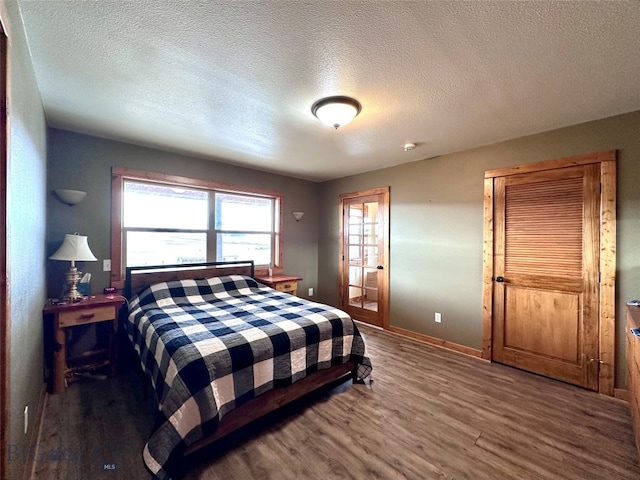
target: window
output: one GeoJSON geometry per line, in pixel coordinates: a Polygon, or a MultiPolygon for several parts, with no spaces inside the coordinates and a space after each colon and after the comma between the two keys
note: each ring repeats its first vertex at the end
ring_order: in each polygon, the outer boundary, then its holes
{"type": "Polygon", "coordinates": [[[274,226],[275,215],[274,208],[275,201],[271,198],[257,197],[245,195],[215,192],[215,219],[216,253],[215,257],[217,261],[227,261],[253,259],[257,265],[267,265],[273,262],[274,226]]]}
{"type": "Polygon", "coordinates": [[[205,191],[177,188],[165,185],[143,183],[125,179],[123,193],[123,249],[124,265],[129,266],[194,263],[207,261],[208,211],[209,193],[205,191]]]}
{"type": "Polygon", "coordinates": [[[247,189],[210,182],[152,173],[114,169],[112,195],[112,284],[121,287],[126,266],[164,265],[218,261],[253,260],[258,270],[272,265],[277,269],[281,263],[281,219],[280,210],[282,202],[280,193],[247,189]]]}

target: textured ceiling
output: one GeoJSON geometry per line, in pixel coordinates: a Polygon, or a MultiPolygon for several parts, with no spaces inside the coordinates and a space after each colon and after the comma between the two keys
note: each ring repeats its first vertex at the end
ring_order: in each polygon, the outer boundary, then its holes
{"type": "Polygon", "coordinates": [[[426,2],[391,1],[221,2],[170,1],[46,1],[18,0],[48,123],[56,127],[317,181],[325,180],[417,160],[640,109],[640,3],[636,1],[426,2]],[[330,95],[350,95],[362,102],[362,113],[350,124],[335,131],[318,121],[309,111],[315,100],[330,95]],[[407,141],[418,145],[408,153],[402,148],[407,141]]]}

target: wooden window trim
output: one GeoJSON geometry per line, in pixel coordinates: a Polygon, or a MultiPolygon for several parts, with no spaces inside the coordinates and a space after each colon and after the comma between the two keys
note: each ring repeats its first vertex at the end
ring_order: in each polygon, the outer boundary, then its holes
{"type": "MultiPolygon", "coordinates": [[[[112,262],[111,279],[111,286],[120,289],[124,288],[124,276],[125,272],[122,263],[122,221],[123,215],[122,194],[125,180],[142,181],[210,190],[221,191],[232,193],[270,197],[275,199],[276,221],[275,241],[276,257],[275,273],[282,273],[283,247],[283,229],[284,217],[282,213],[284,206],[283,194],[278,191],[210,181],[174,175],[115,167],[112,170],[111,225],[111,258],[112,262]]],[[[267,275],[267,269],[256,268],[255,275],[267,275]]]]}
{"type": "Polygon", "coordinates": [[[599,358],[601,362],[599,372],[599,393],[614,396],[615,368],[615,324],[616,308],[615,295],[616,265],[616,151],[613,150],[551,160],[529,164],[486,171],[484,183],[484,225],[483,248],[483,316],[482,339],[482,359],[492,360],[493,298],[493,283],[492,278],[494,261],[493,252],[493,178],[596,163],[600,164],[601,199],[600,204],[601,219],[599,268],[601,277],[599,298],[600,304],[599,327],[599,358]]]}

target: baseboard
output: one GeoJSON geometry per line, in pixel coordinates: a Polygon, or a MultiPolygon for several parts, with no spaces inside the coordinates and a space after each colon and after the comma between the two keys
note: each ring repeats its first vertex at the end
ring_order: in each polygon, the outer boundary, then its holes
{"type": "Polygon", "coordinates": [[[387,331],[431,345],[443,348],[480,359],[482,359],[482,350],[476,349],[438,338],[398,327],[389,325],[387,331]]]}
{"type": "Polygon", "coordinates": [[[629,394],[627,389],[618,388],[614,388],[614,397],[621,400],[628,402],[629,400],[629,394]]]}
{"type": "MultiPolygon", "coordinates": [[[[39,399],[36,411],[35,421],[31,426],[28,438],[29,451],[39,445],[46,406],[47,394],[47,386],[44,382],[39,395],[39,399]]],[[[35,474],[36,458],[31,458],[31,456],[25,463],[25,468],[23,476],[23,480],[30,480],[35,479],[35,474]]]]}

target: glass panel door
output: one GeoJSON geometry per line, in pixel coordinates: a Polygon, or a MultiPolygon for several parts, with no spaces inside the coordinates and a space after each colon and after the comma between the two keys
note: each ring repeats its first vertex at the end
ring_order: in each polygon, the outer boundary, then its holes
{"type": "MultiPolygon", "coordinates": [[[[348,306],[348,311],[354,318],[368,321],[369,317],[376,318],[379,310],[380,296],[379,285],[380,275],[383,270],[381,223],[380,205],[377,196],[350,199],[345,205],[344,230],[347,234],[343,237],[344,245],[346,282],[342,284],[346,287],[343,294],[348,306]]],[[[377,324],[377,320],[370,322],[377,324]]]]}
{"type": "Polygon", "coordinates": [[[348,225],[349,232],[348,241],[349,263],[349,305],[372,311],[378,311],[378,269],[379,261],[378,254],[379,250],[377,237],[378,225],[378,202],[364,202],[362,203],[355,203],[348,206],[348,225]]]}

